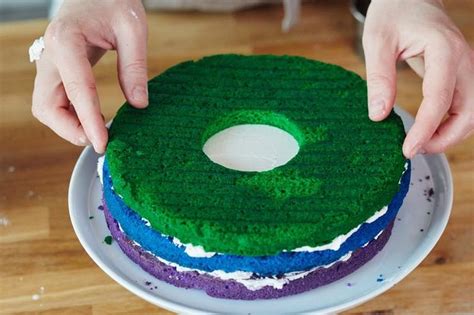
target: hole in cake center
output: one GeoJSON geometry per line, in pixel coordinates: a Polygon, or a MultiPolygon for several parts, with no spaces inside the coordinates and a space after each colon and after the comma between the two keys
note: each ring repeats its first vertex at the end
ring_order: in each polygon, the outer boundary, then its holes
{"type": "Polygon", "coordinates": [[[230,127],[219,132],[210,137],[205,143],[203,147],[203,151],[209,159],[215,163],[230,169],[249,172],[254,171],[258,172],[271,170],[279,166],[284,165],[297,155],[299,148],[298,142],[291,134],[279,128],[267,125],[259,124],[243,124],[230,127]]]}

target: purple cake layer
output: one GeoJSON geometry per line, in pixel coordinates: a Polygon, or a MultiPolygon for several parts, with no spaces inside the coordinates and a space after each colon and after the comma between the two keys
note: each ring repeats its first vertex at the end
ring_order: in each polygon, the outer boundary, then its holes
{"type": "Polygon", "coordinates": [[[166,282],[178,287],[199,289],[205,291],[208,295],[220,298],[245,300],[270,299],[301,293],[335,281],[353,272],[374,257],[386,244],[391,234],[393,221],[377,239],[372,241],[366,246],[354,252],[350,258],[346,261],[336,263],[328,268],[317,269],[304,277],[289,282],[281,289],[277,289],[270,286],[266,286],[257,290],[250,290],[240,283],[232,280],[223,280],[209,275],[203,274],[193,271],[179,272],[173,267],[160,262],[156,257],[145,251],[141,247],[134,244],[125,234],[120,231],[118,224],[110,214],[106,206],[104,206],[104,212],[107,223],[113,237],[127,256],[144,270],[158,279],[166,282]]]}

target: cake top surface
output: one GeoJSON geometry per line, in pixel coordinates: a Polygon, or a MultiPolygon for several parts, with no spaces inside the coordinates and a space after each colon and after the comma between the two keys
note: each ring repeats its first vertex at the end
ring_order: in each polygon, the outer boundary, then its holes
{"type": "Polygon", "coordinates": [[[374,123],[367,118],[366,82],[357,75],[340,67],[299,57],[261,55],[257,56],[217,55],[178,64],[149,81],[149,106],[145,109],[135,109],[126,103],[118,112],[112,123],[106,157],[115,190],[132,209],[150,222],[152,227],[164,234],[176,237],[183,242],[202,246],[208,251],[242,255],[269,255],[304,246],[316,246],[331,242],[334,238],[351,230],[389,203],[398,190],[405,163],[401,148],[405,133],[400,119],[393,111],[384,122],[374,123]],[[240,124],[266,124],[285,130],[296,139],[300,147],[298,154],[286,164],[266,172],[242,172],[229,169],[214,163],[203,153],[202,148],[207,139],[221,130],[240,124]]]}

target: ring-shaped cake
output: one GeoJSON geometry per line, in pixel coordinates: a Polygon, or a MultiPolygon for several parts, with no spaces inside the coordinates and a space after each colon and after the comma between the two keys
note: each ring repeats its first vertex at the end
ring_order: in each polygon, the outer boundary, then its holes
{"type": "Polygon", "coordinates": [[[196,61],[185,62],[169,69],[149,82],[149,106],[145,109],[136,109],[126,103],[118,112],[111,126],[106,154],[98,168],[103,185],[105,215],[111,234],[125,253],[151,275],[180,287],[201,289],[213,296],[237,299],[274,298],[301,292],[332,282],[352,272],[375,256],[389,239],[394,220],[408,190],[410,179],[410,162],[404,159],[401,148],[405,134],[401,119],[393,111],[383,122],[375,123],[368,120],[366,82],[357,75],[340,67],[299,57],[267,56],[216,55],[196,61]],[[292,135],[299,145],[298,154],[286,164],[264,172],[245,172],[229,169],[214,163],[204,154],[203,147],[207,140],[222,130],[242,124],[270,125],[281,129],[292,135]]]}

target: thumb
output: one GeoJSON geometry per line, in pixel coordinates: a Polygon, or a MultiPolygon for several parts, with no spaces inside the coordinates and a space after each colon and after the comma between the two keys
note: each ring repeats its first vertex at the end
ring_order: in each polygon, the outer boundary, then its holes
{"type": "Polygon", "coordinates": [[[368,106],[369,118],[374,121],[380,121],[386,118],[389,114],[394,106],[396,90],[396,65],[397,57],[395,49],[390,48],[381,36],[373,36],[364,33],[364,40],[363,42],[365,58],[367,78],[368,98],[368,106]]]}

